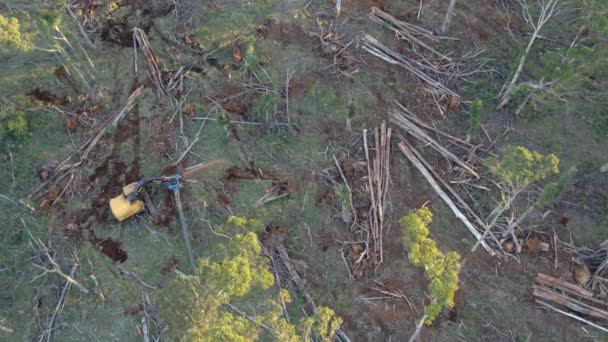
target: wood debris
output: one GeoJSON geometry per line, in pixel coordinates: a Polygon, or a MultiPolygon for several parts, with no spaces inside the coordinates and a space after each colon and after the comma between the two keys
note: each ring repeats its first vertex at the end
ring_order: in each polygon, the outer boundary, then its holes
{"type": "Polygon", "coordinates": [[[476,178],[479,178],[479,176],[472,167],[463,161],[432,138],[420,128],[411,121],[402,112],[394,111],[389,114],[390,121],[398,126],[412,136],[424,143],[430,146],[444,157],[456,163],[476,178]]]}
{"type": "Polygon", "coordinates": [[[608,322],[608,302],[603,301],[595,297],[593,292],[587,290],[575,284],[542,273],[538,273],[533,286],[533,292],[536,302],[563,314],[607,331],[608,329],[599,325],[589,321],[585,318],[577,315],[578,314],[601,321],[606,325],[608,322]],[[563,308],[563,311],[547,303],[548,302],[563,308]],[[577,314],[567,312],[567,310],[577,313],[577,314]]]}
{"type": "Polygon", "coordinates": [[[442,53],[431,45],[441,40],[458,40],[453,38],[438,36],[432,31],[401,20],[373,6],[369,16],[370,20],[395,33],[396,38],[408,42],[410,46],[402,53],[397,53],[381,43],[372,36],[365,34],[361,37],[362,48],[371,54],[389,63],[398,65],[424,82],[431,86],[433,97],[437,92],[440,96],[439,100],[448,99],[452,108],[460,102],[460,96],[447,85],[453,79],[467,80],[471,75],[493,71],[485,66],[490,59],[482,57],[483,49],[468,52],[460,56],[455,57],[450,53],[442,53]]]}
{"type": "Polygon", "coordinates": [[[442,94],[453,96],[459,96],[458,94],[447,87],[426,72],[421,70],[420,64],[402,55],[395,52],[381,43],[373,37],[367,34],[366,34],[360,39],[363,43],[362,48],[371,54],[391,64],[398,65],[400,66],[420,79],[442,94]]]}
{"type": "Polygon", "coordinates": [[[125,116],[135,105],[135,100],[140,96],[143,85],[134,90],[128,98],[126,106],[122,108],[122,110],[111,115],[103,122],[96,135],[87,141],[77,150],[69,155],[64,161],[60,163],[52,170],[53,174],[37,187],[28,197],[32,197],[50,185],[57,184],[68,177],[72,177],[78,167],[83,165],[88,159],[89,154],[107,132],[107,127],[112,124],[117,125],[121,118],[125,116]],[[78,160],[74,161],[74,157],[78,157],[78,160]]]}
{"type": "Polygon", "coordinates": [[[399,39],[406,40],[412,44],[426,50],[447,61],[451,62],[453,59],[442,53],[434,49],[419,38],[426,38],[433,41],[438,41],[439,37],[435,35],[432,31],[417,26],[397,19],[391,15],[373,6],[369,15],[370,20],[380,24],[394,32],[399,39]]]}
{"type": "Polygon", "coordinates": [[[375,158],[370,159],[370,155],[367,138],[367,130],[363,131],[364,146],[367,164],[368,180],[368,189],[371,202],[369,217],[370,232],[368,242],[374,250],[374,254],[379,257],[378,264],[383,263],[383,238],[385,209],[387,204],[390,182],[390,156],[391,146],[390,142],[392,130],[386,126],[386,122],[383,121],[379,132],[377,127],[374,131],[375,143],[375,158]]]}
{"type": "Polygon", "coordinates": [[[134,40],[140,48],[143,54],[146,65],[146,72],[149,78],[156,88],[158,96],[162,98],[166,96],[173,98],[173,92],[183,92],[184,66],[175,71],[169,71],[162,60],[152,48],[145,32],[139,28],[133,28],[133,34],[134,40]]]}

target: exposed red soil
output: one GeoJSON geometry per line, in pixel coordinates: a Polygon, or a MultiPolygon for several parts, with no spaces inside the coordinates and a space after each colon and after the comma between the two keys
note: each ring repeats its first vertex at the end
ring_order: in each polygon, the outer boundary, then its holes
{"type": "Polygon", "coordinates": [[[288,24],[278,23],[268,20],[257,28],[257,35],[258,39],[269,39],[278,42],[282,45],[289,45],[293,44],[302,46],[305,48],[313,49],[317,43],[305,33],[301,26],[293,24],[288,24]]]}
{"type": "Polygon", "coordinates": [[[237,85],[233,84],[227,84],[221,91],[211,96],[212,99],[220,104],[225,111],[233,115],[240,116],[246,118],[247,114],[250,109],[250,101],[245,95],[236,97],[243,92],[243,88],[237,85]]]}
{"type": "Polygon", "coordinates": [[[123,311],[124,315],[131,316],[136,316],[140,314],[144,311],[145,307],[144,304],[139,304],[133,307],[125,306],[123,306],[123,311]]]}
{"type": "Polygon", "coordinates": [[[102,239],[95,237],[94,231],[91,231],[91,236],[89,240],[92,243],[105,255],[107,256],[115,262],[124,263],[128,258],[128,254],[126,250],[122,248],[122,243],[111,239],[110,238],[102,239]]]}
{"type": "Polygon", "coordinates": [[[34,88],[33,90],[26,94],[35,100],[39,101],[45,105],[57,105],[62,106],[68,104],[70,101],[69,97],[56,95],[46,90],[42,90],[39,88],[34,88]]]}
{"type": "Polygon", "coordinates": [[[170,273],[176,268],[180,261],[176,256],[173,256],[172,258],[167,261],[167,262],[163,267],[160,273],[163,275],[166,275],[170,273]]]}
{"type": "Polygon", "coordinates": [[[320,205],[326,203],[333,203],[337,196],[334,190],[329,188],[321,188],[317,193],[315,196],[315,205],[319,206],[320,205]]]}

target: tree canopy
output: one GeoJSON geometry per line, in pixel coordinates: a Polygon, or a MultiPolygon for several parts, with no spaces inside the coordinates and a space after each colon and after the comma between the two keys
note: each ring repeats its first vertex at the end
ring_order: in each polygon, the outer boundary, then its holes
{"type": "Polygon", "coordinates": [[[558,174],[559,170],[558,166],[559,160],[554,154],[544,155],[534,151],[531,151],[522,146],[508,146],[501,149],[499,158],[493,157],[486,159],[486,164],[491,172],[513,190],[522,189],[533,182],[541,180],[551,175],[558,174]]]}
{"type": "Polygon", "coordinates": [[[29,40],[25,34],[21,30],[21,26],[19,21],[17,18],[11,17],[7,18],[1,15],[0,16],[0,43],[7,45],[21,51],[26,51],[31,48],[31,44],[29,40]]]}
{"type": "Polygon", "coordinates": [[[450,308],[454,306],[454,294],[458,288],[460,265],[459,261],[460,257],[458,253],[452,252],[445,254],[438,249],[434,240],[429,237],[430,232],[428,226],[432,221],[432,212],[427,207],[423,207],[408,214],[400,219],[400,223],[403,231],[403,244],[408,250],[408,256],[409,260],[413,265],[425,268],[425,276],[430,282],[428,292],[429,296],[433,299],[431,303],[425,307],[426,322],[429,326],[440,313],[442,309],[446,307],[450,308]]]}
{"type": "Polygon", "coordinates": [[[161,314],[169,326],[172,338],[190,341],[219,341],[246,342],[269,338],[279,341],[308,341],[313,336],[322,341],[330,341],[343,321],[331,309],[321,306],[314,315],[289,322],[283,316],[283,303],[288,304],[293,301],[287,290],[273,291],[274,277],[269,268],[269,259],[262,255],[262,250],[255,232],[259,232],[264,226],[258,221],[232,216],[219,230],[232,236],[230,241],[218,247],[217,258],[203,258],[199,260],[199,276],[181,276],[174,280],[172,286],[165,290],[163,297],[165,303],[162,307],[161,314]],[[240,301],[255,303],[256,311],[255,322],[228,310],[227,305],[240,301]],[[270,328],[273,333],[261,332],[259,328],[261,323],[270,328]]]}

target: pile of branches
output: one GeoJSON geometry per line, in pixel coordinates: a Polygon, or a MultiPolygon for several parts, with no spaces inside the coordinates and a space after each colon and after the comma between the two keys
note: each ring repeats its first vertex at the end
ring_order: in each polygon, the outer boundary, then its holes
{"type": "Polygon", "coordinates": [[[391,64],[398,65],[430,86],[431,90],[443,96],[460,97],[457,93],[448,86],[451,80],[468,80],[473,74],[490,71],[485,67],[489,59],[480,57],[484,51],[480,50],[469,52],[459,57],[451,57],[450,53],[444,54],[430,45],[441,40],[456,40],[453,38],[437,36],[432,31],[397,19],[391,15],[377,8],[373,7],[369,16],[370,20],[379,24],[395,33],[396,37],[409,43],[406,55],[395,52],[368,34],[364,34],[362,38],[362,48],[371,54],[391,64]]]}
{"type": "Polygon", "coordinates": [[[375,143],[375,158],[370,160],[370,156],[367,138],[367,130],[363,130],[364,145],[367,165],[368,179],[368,190],[371,203],[369,214],[369,231],[367,235],[368,246],[372,246],[375,255],[379,258],[378,263],[383,263],[383,232],[385,229],[385,210],[388,200],[390,181],[390,158],[391,146],[390,141],[392,132],[391,128],[387,128],[386,124],[383,120],[379,133],[376,127],[374,131],[375,143]]]}
{"type": "MultiPolygon", "coordinates": [[[[134,40],[140,48],[143,54],[146,65],[146,72],[150,80],[156,88],[158,96],[162,98],[166,96],[175,100],[175,96],[184,93],[184,75],[185,77],[184,66],[175,71],[169,71],[162,60],[152,48],[145,32],[139,28],[133,28],[133,34],[134,40]]],[[[135,67],[137,72],[137,61],[135,61],[135,67]]]]}

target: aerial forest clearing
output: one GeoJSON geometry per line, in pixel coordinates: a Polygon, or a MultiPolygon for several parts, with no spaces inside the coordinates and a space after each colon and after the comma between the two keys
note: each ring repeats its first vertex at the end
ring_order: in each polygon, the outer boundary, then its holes
{"type": "Polygon", "coordinates": [[[601,341],[608,337],[608,3],[600,0],[449,0],[10,0],[0,1],[0,184],[0,341],[601,341]]]}

